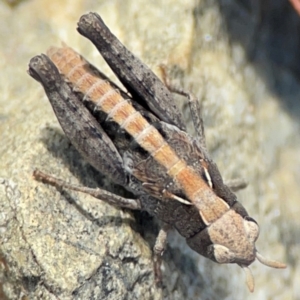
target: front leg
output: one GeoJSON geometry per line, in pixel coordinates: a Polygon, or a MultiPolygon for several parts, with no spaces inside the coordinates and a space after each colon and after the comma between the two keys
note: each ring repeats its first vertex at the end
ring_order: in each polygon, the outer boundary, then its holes
{"type": "Polygon", "coordinates": [[[153,249],[154,253],[154,269],[155,273],[156,281],[158,284],[162,282],[162,275],[161,271],[162,257],[164,250],[165,252],[167,241],[167,236],[168,232],[171,228],[170,224],[164,223],[162,228],[160,230],[158,235],[153,249]]]}

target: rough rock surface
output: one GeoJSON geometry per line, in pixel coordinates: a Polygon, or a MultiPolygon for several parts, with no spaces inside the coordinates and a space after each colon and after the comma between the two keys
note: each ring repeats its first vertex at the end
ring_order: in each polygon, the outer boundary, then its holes
{"type": "MultiPolygon", "coordinates": [[[[0,178],[0,263],[0,299],[11,299],[92,299],[298,299],[300,292],[296,279],[300,276],[299,216],[300,146],[299,123],[300,109],[299,18],[286,1],[236,1],[232,0],[210,1],[155,1],[139,0],[85,1],[29,0],[25,1],[0,1],[0,178]],[[117,189],[84,162],[63,134],[41,87],[25,73],[31,56],[47,51],[49,46],[65,42],[83,54],[109,76],[113,75],[91,44],[76,32],[76,23],[81,15],[88,11],[97,11],[125,45],[154,69],[161,63],[168,64],[173,80],[201,97],[208,145],[212,156],[218,164],[225,178],[242,177],[249,181],[249,188],[239,193],[239,198],[251,215],[261,225],[261,234],[256,246],[266,256],[288,262],[287,270],[272,270],[256,262],[252,267],[256,281],[255,293],[250,295],[244,283],[244,275],[239,267],[217,265],[192,252],[175,232],[170,235],[168,250],[164,255],[163,288],[157,287],[154,281],[151,250],[157,230],[155,224],[146,214],[135,214],[112,207],[79,193],[58,190],[33,180],[32,172],[35,167],[71,182],[91,186],[103,186],[112,190],[117,189]]],[[[187,121],[191,126],[186,105],[182,105],[187,121]]]]}

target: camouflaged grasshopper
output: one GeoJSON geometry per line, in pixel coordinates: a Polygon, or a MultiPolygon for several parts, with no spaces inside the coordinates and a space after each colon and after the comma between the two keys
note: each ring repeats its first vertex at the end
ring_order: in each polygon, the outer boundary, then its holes
{"type": "Polygon", "coordinates": [[[172,90],[188,97],[193,120],[197,133],[197,139],[190,137],[185,131],[185,126],[181,115],[173,100],[171,90],[157,78],[151,70],[123,46],[120,42],[109,30],[97,13],[90,13],[81,17],[78,26],[79,33],[91,40],[130,94],[122,91],[82,57],[69,47],[53,48],[49,49],[48,56],[42,54],[31,59],[29,66],[29,74],[42,84],[58,119],[66,135],[74,146],[93,167],[133,193],[136,199],[127,199],[101,189],[93,189],[72,185],[38,171],[33,174],[37,179],[56,186],[68,188],[86,193],[114,205],[135,210],[145,210],[157,217],[165,224],[159,233],[154,249],[157,263],[165,248],[168,228],[174,227],[184,237],[191,248],[200,254],[218,263],[236,263],[246,271],[247,284],[251,292],[254,288],[254,279],[248,266],[257,258],[261,263],[274,268],[285,268],[284,264],[266,259],[256,250],[255,243],[259,234],[259,228],[256,222],[249,216],[232,191],[240,187],[236,184],[225,185],[216,165],[208,156],[205,143],[204,131],[197,100],[190,94],[174,89],[172,90]]]}

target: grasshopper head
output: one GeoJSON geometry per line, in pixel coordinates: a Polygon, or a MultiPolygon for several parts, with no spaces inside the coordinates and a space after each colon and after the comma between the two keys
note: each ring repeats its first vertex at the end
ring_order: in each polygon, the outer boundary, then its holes
{"type": "Polygon", "coordinates": [[[190,246],[190,247],[202,255],[214,261],[222,264],[227,263],[235,263],[242,267],[246,274],[246,280],[248,288],[252,292],[254,289],[254,281],[253,276],[248,266],[253,263],[256,259],[265,265],[274,268],[286,268],[284,264],[271,260],[265,258],[256,250],[255,243],[259,235],[259,227],[255,220],[248,216],[243,216],[232,208],[218,219],[209,225],[205,229],[186,241],[190,246]]]}
{"type": "Polygon", "coordinates": [[[256,259],[265,265],[274,268],[284,268],[287,266],[285,264],[272,260],[265,258],[256,250],[255,243],[259,235],[259,227],[255,220],[248,216],[243,218],[239,215],[235,215],[235,220],[233,219],[240,228],[241,230],[237,231],[236,237],[234,241],[231,245],[225,242],[226,246],[218,244],[213,244],[213,250],[214,256],[217,262],[222,263],[237,263],[245,271],[246,275],[246,282],[249,289],[252,293],[254,290],[254,279],[251,271],[249,265],[253,263],[256,259]]]}

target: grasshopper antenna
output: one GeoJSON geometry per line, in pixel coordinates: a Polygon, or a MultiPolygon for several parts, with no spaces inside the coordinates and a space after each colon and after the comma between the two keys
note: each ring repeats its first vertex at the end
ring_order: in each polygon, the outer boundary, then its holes
{"type": "Polygon", "coordinates": [[[255,284],[254,282],[254,278],[252,273],[249,267],[248,266],[240,265],[241,267],[244,271],[246,275],[246,283],[248,288],[251,293],[254,291],[255,284]]]}
{"type": "Polygon", "coordinates": [[[263,257],[257,250],[256,253],[256,257],[260,263],[264,264],[265,265],[272,268],[276,268],[281,269],[286,268],[286,264],[279,262],[263,257]]]}

